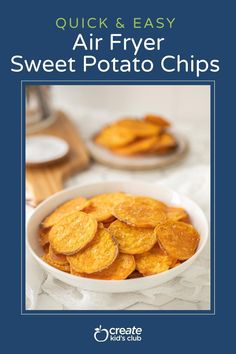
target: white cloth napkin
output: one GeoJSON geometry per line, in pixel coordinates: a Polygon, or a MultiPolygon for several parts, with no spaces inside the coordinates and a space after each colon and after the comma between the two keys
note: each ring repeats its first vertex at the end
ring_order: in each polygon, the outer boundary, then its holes
{"type": "MultiPolygon", "coordinates": [[[[189,269],[176,278],[160,286],[140,292],[115,294],[111,294],[97,293],[75,288],[64,283],[44,273],[35,262],[31,256],[27,255],[27,285],[26,289],[27,305],[27,309],[40,309],[37,303],[38,294],[46,294],[56,301],[60,308],[71,310],[115,310],[128,309],[135,304],[140,303],[147,304],[159,309],[163,308],[168,309],[172,309],[170,304],[176,299],[181,300],[181,310],[186,310],[186,302],[198,303],[204,303],[204,309],[209,309],[210,305],[210,292],[209,269],[210,265],[209,250],[209,243],[205,250],[189,269]]],[[[163,179],[157,182],[174,189],[179,192],[188,196],[199,204],[206,214],[209,220],[209,205],[210,181],[209,166],[204,165],[190,168],[181,168],[177,169],[167,177],[162,175],[163,179]]],[[[132,174],[127,178],[136,178],[140,179],[140,173],[132,174]]],[[[109,179],[108,175],[102,178],[109,179]]],[[[83,177],[89,182],[85,175],[83,177]]],[[[112,180],[112,173],[109,174],[112,180]]]]}

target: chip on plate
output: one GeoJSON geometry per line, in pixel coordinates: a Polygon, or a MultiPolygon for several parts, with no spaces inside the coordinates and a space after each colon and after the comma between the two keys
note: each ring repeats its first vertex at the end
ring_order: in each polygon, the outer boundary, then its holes
{"type": "Polygon", "coordinates": [[[167,218],[165,211],[163,210],[164,204],[155,200],[151,198],[145,197],[127,197],[124,202],[117,205],[114,209],[114,216],[121,221],[135,227],[153,228],[159,224],[165,222],[167,218]]]}
{"type": "Polygon", "coordinates": [[[135,269],[135,261],[133,256],[131,255],[123,254],[119,254],[113,263],[107,268],[99,272],[94,273],[90,274],[82,273],[83,274],[76,272],[72,267],[71,272],[71,273],[75,275],[78,275],[90,278],[104,280],[123,280],[127,278],[135,269]]]}
{"type": "Polygon", "coordinates": [[[153,247],[156,242],[156,235],[153,229],[147,228],[139,228],[128,225],[118,220],[116,220],[110,225],[108,230],[115,238],[118,242],[120,252],[128,254],[139,254],[145,252],[149,250],[153,247]]]}
{"type": "Polygon", "coordinates": [[[135,140],[136,137],[134,133],[129,129],[128,128],[116,125],[106,126],[99,134],[98,133],[94,139],[95,143],[96,143],[103,146],[107,148],[116,148],[124,146],[135,140]]]}
{"type": "Polygon", "coordinates": [[[170,256],[160,248],[158,244],[156,244],[151,250],[142,254],[138,255],[135,256],[136,265],[136,269],[141,273],[144,275],[152,275],[160,273],[165,271],[169,269],[171,266],[173,262],[173,258],[170,256]]]}
{"type": "Polygon", "coordinates": [[[150,148],[150,152],[154,152],[158,154],[164,154],[173,150],[177,145],[177,144],[176,140],[172,134],[168,133],[162,133],[158,138],[155,144],[150,148]]]}
{"type": "Polygon", "coordinates": [[[126,128],[130,130],[135,136],[137,138],[141,138],[154,136],[158,135],[162,131],[161,127],[154,124],[137,119],[126,118],[120,120],[116,122],[113,126],[117,126],[126,128]]]}
{"type": "Polygon", "coordinates": [[[164,128],[170,127],[171,124],[164,118],[160,116],[156,115],[149,114],[144,117],[144,121],[157,125],[164,128]]]}
{"type": "Polygon", "coordinates": [[[61,218],[70,213],[74,211],[79,211],[83,209],[86,205],[87,201],[87,199],[83,197],[79,197],[68,201],[60,206],[52,213],[43,220],[42,225],[45,228],[51,227],[59,221],[61,220],[61,218]]]}
{"type": "Polygon", "coordinates": [[[83,210],[87,213],[95,217],[96,220],[100,222],[104,222],[106,223],[110,222],[114,220],[114,216],[112,214],[115,206],[121,202],[126,198],[125,194],[121,192],[113,192],[115,193],[111,193],[101,194],[94,197],[89,200],[85,209],[83,210]]]}
{"type": "Polygon", "coordinates": [[[159,243],[162,249],[163,249],[171,256],[179,260],[185,260],[191,257],[195,252],[197,248],[200,238],[199,234],[193,226],[189,224],[181,222],[175,222],[169,220],[165,223],[157,225],[155,230],[157,237],[159,243]]]}
{"type": "Polygon", "coordinates": [[[94,239],[89,246],[74,255],[66,257],[71,266],[76,272],[81,273],[85,273],[89,274],[97,272],[107,268],[113,263],[116,258],[118,254],[118,247],[117,243],[108,231],[104,228],[99,228],[94,239]]]}
{"type": "Polygon", "coordinates": [[[57,223],[52,227],[49,233],[49,240],[54,252],[61,254],[69,255],[73,254],[77,252],[83,248],[92,241],[95,236],[97,229],[97,223],[96,219],[92,216],[80,211],[76,211],[64,217],[57,223]]]}
{"type": "Polygon", "coordinates": [[[113,152],[117,154],[126,156],[131,155],[142,154],[152,149],[157,143],[159,139],[158,137],[154,136],[150,137],[149,137],[132,142],[132,143],[120,148],[113,149],[113,152]]]}

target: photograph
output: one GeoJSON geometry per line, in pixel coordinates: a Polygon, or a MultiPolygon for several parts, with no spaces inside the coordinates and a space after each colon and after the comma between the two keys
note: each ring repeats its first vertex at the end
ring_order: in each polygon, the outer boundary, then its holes
{"type": "Polygon", "coordinates": [[[25,301],[27,310],[71,310],[158,311],[175,310],[194,311],[211,309],[210,254],[210,239],[209,235],[211,186],[210,179],[211,109],[211,86],[206,84],[171,84],[167,83],[137,84],[128,83],[112,84],[82,84],[78,82],[67,84],[56,82],[49,85],[43,82],[35,84],[28,82],[24,89],[25,159],[25,175],[26,189],[25,196],[26,214],[25,301]]]}

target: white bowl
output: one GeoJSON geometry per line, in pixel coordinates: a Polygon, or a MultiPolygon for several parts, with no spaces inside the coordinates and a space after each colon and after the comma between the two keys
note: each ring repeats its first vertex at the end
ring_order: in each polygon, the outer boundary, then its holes
{"type": "Polygon", "coordinates": [[[126,181],[116,182],[102,182],[85,185],[70,188],[55,194],[46,200],[37,207],[28,222],[27,229],[27,244],[30,251],[35,259],[44,270],[56,278],[70,285],[77,287],[81,289],[85,289],[96,292],[113,293],[117,293],[130,292],[147,289],[164,283],[174,278],[191,266],[191,265],[201,253],[207,242],[208,236],[208,224],[205,215],[198,205],[185,196],[183,196],[172,190],[156,184],[137,181],[126,181]],[[38,240],[38,228],[42,220],[58,206],[68,200],[78,196],[91,197],[97,194],[110,192],[121,191],[132,194],[148,196],[158,199],[170,205],[182,206],[189,213],[192,222],[194,226],[200,234],[200,240],[198,248],[195,254],[189,259],[177,267],[156,275],[133,279],[123,280],[95,280],[72,275],[56,269],[44,262],[41,258],[43,251],[38,240]]]}

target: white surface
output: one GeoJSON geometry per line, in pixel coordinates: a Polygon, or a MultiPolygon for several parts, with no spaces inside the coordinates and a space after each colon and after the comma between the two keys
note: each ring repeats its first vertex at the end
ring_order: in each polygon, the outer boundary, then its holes
{"type": "Polygon", "coordinates": [[[60,159],[68,153],[69,149],[69,145],[65,140],[58,138],[54,136],[44,135],[39,135],[35,136],[29,137],[26,140],[26,164],[41,164],[46,163],[60,159]]]}
{"type": "MultiPolygon", "coordinates": [[[[67,111],[79,126],[83,136],[86,138],[104,122],[111,120],[111,116],[121,117],[125,115],[141,115],[147,112],[161,114],[169,118],[188,139],[191,145],[189,154],[180,163],[161,170],[127,172],[119,170],[113,170],[101,165],[93,164],[90,169],[75,176],[68,181],[67,186],[72,186],[76,184],[112,180],[139,180],[148,181],[153,183],[158,182],[188,196],[199,204],[206,214],[209,221],[209,193],[210,189],[209,152],[210,90],[208,86],[169,86],[131,87],[98,87],[64,87],[56,86],[54,90],[54,101],[56,106],[67,111]]],[[[209,309],[210,305],[209,274],[209,244],[191,268],[172,281],[158,287],[152,291],[148,290],[143,293],[107,295],[100,296],[95,293],[85,291],[81,292],[56,280],[46,277],[32,257],[27,257],[28,266],[27,281],[28,307],[38,309],[66,309],[66,299],[70,298],[73,304],[73,308],[97,308],[105,303],[107,308],[124,308],[133,310],[140,309],[146,310],[157,309],[184,310],[209,309]],[[37,284],[32,292],[31,284],[37,279],[37,284]]],[[[32,210],[27,206],[27,217],[32,210]]]]}

